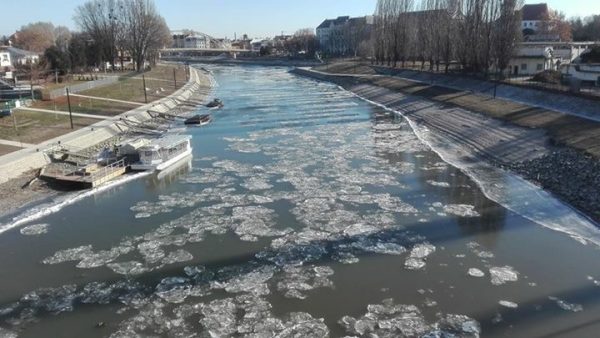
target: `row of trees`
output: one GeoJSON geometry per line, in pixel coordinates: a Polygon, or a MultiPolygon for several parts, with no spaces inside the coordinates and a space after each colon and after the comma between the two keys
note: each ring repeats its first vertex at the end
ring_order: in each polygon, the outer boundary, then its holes
{"type": "Polygon", "coordinates": [[[573,40],[578,41],[600,41],[600,15],[594,15],[584,18],[579,17],[571,18],[569,21],[572,30],[573,40]]]}
{"type": "Polygon", "coordinates": [[[159,49],[170,43],[171,39],[170,32],[164,19],[160,16],[151,0],[90,0],[76,9],[75,20],[79,27],[90,39],[101,54],[103,61],[109,62],[114,70],[116,56],[120,57],[121,66],[123,66],[123,57],[128,53],[131,57],[137,70],[143,69],[144,62],[155,58],[159,49]]]}
{"type": "MultiPolygon", "coordinates": [[[[79,71],[88,68],[103,68],[104,63],[109,63],[114,71],[116,60],[120,61],[120,69],[124,68],[125,56],[129,57],[137,70],[142,70],[146,61],[156,61],[158,54],[158,50],[171,43],[170,32],[164,19],[158,14],[152,0],[90,0],[77,8],[74,18],[81,31],[72,33],[65,27],[61,26],[55,27],[52,23],[42,22],[32,23],[22,27],[13,37],[13,45],[23,49],[44,54],[42,66],[64,73],[73,70],[79,71]]],[[[3,38],[4,43],[8,44],[8,38],[3,38]]]]}
{"type": "Polygon", "coordinates": [[[457,60],[465,71],[480,73],[487,73],[490,68],[496,68],[500,74],[508,67],[510,58],[522,35],[520,28],[520,10],[523,0],[378,0],[375,15],[375,27],[372,41],[373,55],[376,62],[395,66],[399,62],[420,62],[423,69],[428,65],[431,70],[444,65],[446,72],[452,60],[457,60]]]}

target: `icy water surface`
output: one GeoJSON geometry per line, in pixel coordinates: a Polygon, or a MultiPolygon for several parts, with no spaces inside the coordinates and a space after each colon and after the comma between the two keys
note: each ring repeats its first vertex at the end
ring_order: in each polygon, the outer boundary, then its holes
{"type": "MultiPolygon", "coordinates": [[[[473,180],[445,162],[416,137],[406,120],[362,101],[335,86],[289,75],[286,69],[254,67],[211,67],[218,83],[214,96],[224,99],[225,108],[213,112],[214,122],[206,127],[187,129],[193,136],[194,155],[169,173],[141,177],[80,199],[69,195],[0,220],[4,231],[0,237],[0,337],[206,337],[211,336],[286,337],[399,337],[555,336],[592,337],[600,330],[600,254],[598,247],[532,222],[525,207],[517,214],[486,198],[473,180]]],[[[528,189],[520,189],[509,176],[495,184],[503,191],[528,201],[528,189]]]]}

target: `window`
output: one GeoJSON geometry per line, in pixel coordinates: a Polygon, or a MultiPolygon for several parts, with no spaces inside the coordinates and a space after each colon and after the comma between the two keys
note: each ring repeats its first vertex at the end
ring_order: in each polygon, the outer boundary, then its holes
{"type": "Polygon", "coordinates": [[[521,70],[525,71],[526,69],[527,71],[527,64],[521,64],[521,70]]]}
{"type": "Polygon", "coordinates": [[[539,71],[543,70],[543,64],[537,64],[537,70],[539,71]]]}

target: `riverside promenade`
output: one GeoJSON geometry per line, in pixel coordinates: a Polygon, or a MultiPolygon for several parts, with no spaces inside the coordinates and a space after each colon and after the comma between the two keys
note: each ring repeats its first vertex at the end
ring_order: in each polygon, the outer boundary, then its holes
{"type": "MultiPolygon", "coordinates": [[[[189,80],[184,86],[172,94],[168,96],[141,106],[116,116],[109,118],[73,132],[43,142],[21,150],[0,156],[0,184],[19,177],[29,171],[41,168],[48,163],[49,159],[45,156],[44,151],[58,145],[82,149],[94,146],[126,131],[128,127],[118,122],[123,118],[134,122],[143,122],[153,118],[149,111],[165,113],[175,108],[190,98],[204,87],[202,79],[208,75],[193,67],[189,67],[189,80]]],[[[209,94],[204,92],[204,98],[209,94]]]]}

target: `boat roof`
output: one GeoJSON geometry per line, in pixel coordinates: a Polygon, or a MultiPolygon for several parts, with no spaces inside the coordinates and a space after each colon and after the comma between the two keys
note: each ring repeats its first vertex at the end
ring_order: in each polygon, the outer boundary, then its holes
{"type": "Polygon", "coordinates": [[[192,138],[190,135],[170,135],[159,138],[151,140],[148,144],[140,148],[142,150],[150,150],[164,148],[169,148],[176,145],[186,142],[192,138]]]}

